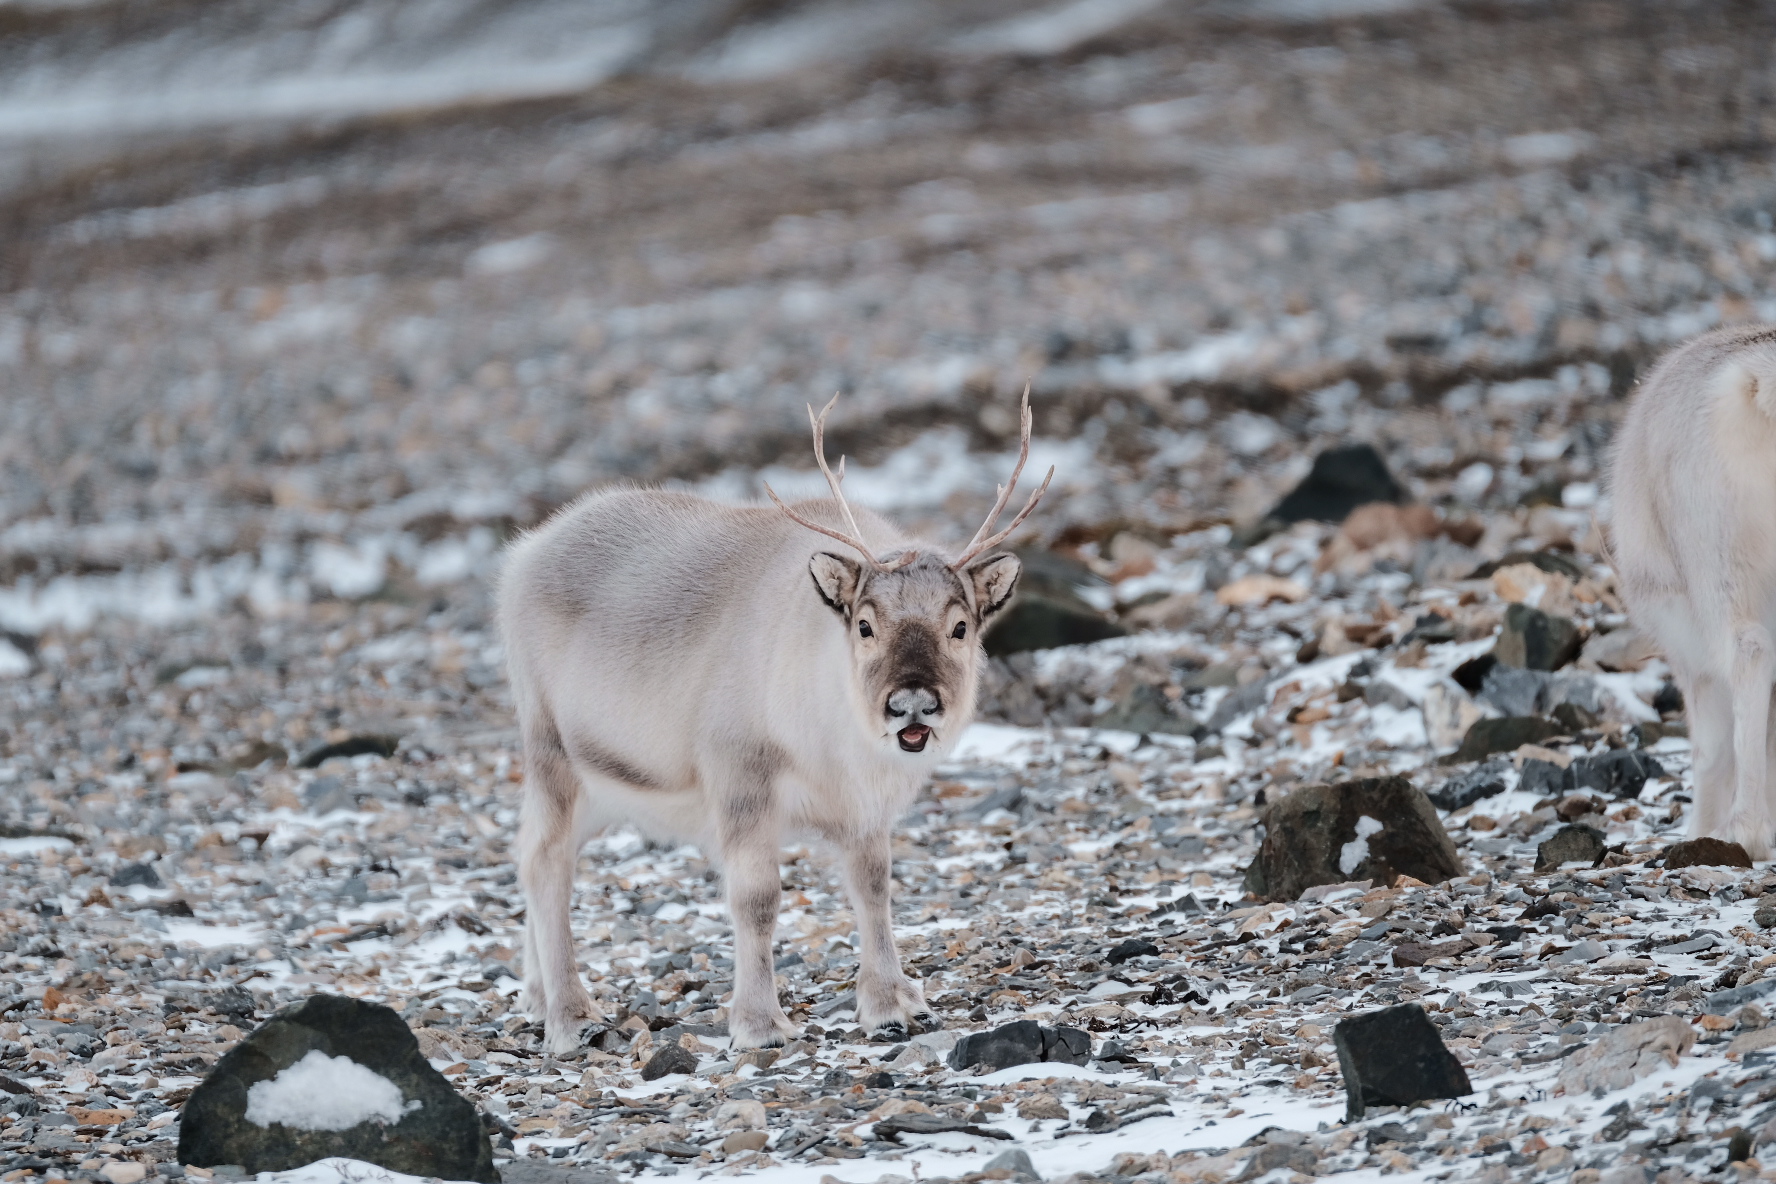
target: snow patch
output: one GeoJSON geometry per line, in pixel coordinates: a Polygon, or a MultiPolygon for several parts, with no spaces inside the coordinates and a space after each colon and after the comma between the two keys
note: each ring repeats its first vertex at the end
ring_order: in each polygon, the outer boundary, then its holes
{"type": "Polygon", "coordinates": [[[342,1131],[369,1121],[385,1123],[398,1122],[406,1114],[421,1107],[420,1100],[405,1101],[397,1084],[347,1057],[330,1057],[318,1050],[313,1050],[269,1080],[259,1081],[248,1089],[247,1120],[263,1128],[275,1124],[311,1131],[342,1131]]]}
{"type": "Polygon", "coordinates": [[[1347,876],[1352,874],[1369,856],[1368,838],[1381,832],[1384,828],[1383,824],[1370,816],[1364,815],[1359,817],[1356,826],[1356,837],[1342,846],[1340,853],[1339,864],[1340,871],[1347,876]]]}

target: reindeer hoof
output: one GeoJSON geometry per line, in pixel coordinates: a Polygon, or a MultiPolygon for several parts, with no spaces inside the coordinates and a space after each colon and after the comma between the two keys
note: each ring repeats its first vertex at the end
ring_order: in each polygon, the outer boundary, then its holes
{"type": "Polygon", "coordinates": [[[908,1038],[909,1032],[907,1024],[897,1020],[890,1020],[877,1025],[868,1037],[871,1042],[892,1044],[905,1042],[908,1038]]]}

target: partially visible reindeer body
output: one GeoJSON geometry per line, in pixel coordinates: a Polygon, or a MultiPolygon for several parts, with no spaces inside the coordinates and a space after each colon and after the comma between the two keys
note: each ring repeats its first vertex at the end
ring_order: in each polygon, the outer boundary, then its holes
{"type": "Polygon", "coordinates": [[[1644,381],[1618,434],[1611,463],[1613,552],[1623,594],[1638,626],[1661,644],[1686,701],[1694,748],[1695,803],[1690,832],[1738,841],[1756,859],[1770,858],[1776,830],[1776,731],[1772,692],[1776,682],[1776,434],[1776,326],[1718,329],[1667,353],[1644,381]]]}
{"type": "MultiPolygon", "coordinates": [[[[608,825],[629,821],[656,835],[696,842],[722,862],[736,945],[730,1033],[737,1048],[781,1043],[794,1032],[775,995],[772,955],[782,841],[789,832],[812,832],[837,846],[860,934],[857,1017],[866,1028],[903,1030],[926,1011],[920,989],[903,974],[890,927],[891,828],[973,716],[982,620],[1008,603],[1020,569],[1008,554],[968,562],[1012,528],[950,563],[912,551],[915,545],[876,515],[853,515],[828,471],[836,499],[774,509],[724,506],[688,495],[630,489],[587,496],[514,545],[501,579],[499,613],[524,746],[526,785],[518,855],[526,901],[525,1006],[544,1021],[551,1051],[579,1048],[586,1025],[603,1018],[577,974],[569,919],[574,868],[585,839],[608,825]],[[861,551],[865,563],[813,547],[809,527],[861,551]]],[[[825,413],[814,427],[817,452],[825,413]]]]}

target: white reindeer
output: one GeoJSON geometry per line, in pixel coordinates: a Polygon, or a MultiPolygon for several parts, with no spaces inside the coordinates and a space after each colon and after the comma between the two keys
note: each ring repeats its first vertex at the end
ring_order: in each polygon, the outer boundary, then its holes
{"type": "Polygon", "coordinates": [[[902,972],[891,928],[891,827],[973,717],[984,622],[1012,598],[1021,568],[1014,555],[985,555],[1030,515],[1050,482],[1046,478],[1007,528],[989,536],[1028,458],[1031,422],[1026,390],[1018,465],[981,528],[958,556],[946,562],[872,513],[854,514],[825,458],[823,436],[831,401],[812,423],[815,454],[833,497],[787,507],[766,487],[778,508],[729,506],[678,493],[620,488],[585,496],[512,545],[499,589],[499,615],[521,730],[526,778],[517,858],[527,902],[524,1006],[543,1022],[550,1051],[572,1052],[603,1017],[577,973],[570,923],[571,882],[582,843],[603,827],[628,821],[655,835],[697,842],[722,862],[735,938],[734,992],[728,1021],[734,1047],[778,1046],[795,1033],[775,993],[772,943],[780,896],[780,852],[786,831],[812,832],[838,847],[862,942],[856,991],[859,1023],[894,1035],[927,1018],[921,989],[902,972]],[[862,557],[811,549],[804,527],[837,540],[862,557]]]}
{"type": "Polygon", "coordinates": [[[1776,326],[1722,328],[1667,353],[1644,381],[1618,434],[1611,463],[1613,550],[1623,595],[1639,627],[1660,643],[1687,704],[1694,752],[1694,798],[1690,833],[1737,841],[1757,860],[1771,857],[1776,818],[1772,797],[1772,690],[1776,677],[1776,359],[1776,326]]]}

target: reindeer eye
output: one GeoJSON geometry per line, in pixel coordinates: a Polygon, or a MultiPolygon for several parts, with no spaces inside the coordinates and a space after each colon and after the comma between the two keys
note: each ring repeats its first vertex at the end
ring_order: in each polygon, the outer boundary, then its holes
{"type": "Polygon", "coordinates": [[[868,621],[860,621],[858,626],[860,636],[867,638],[874,636],[874,631],[868,621]]]}
{"type": "Polygon", "coordinates": [[[955,639],[962,639],[966,637],[966,623],[959,621],[952,630],[951,637],[955,639]]]}

